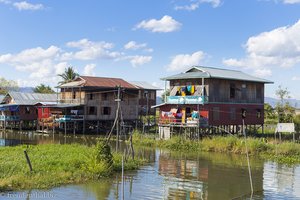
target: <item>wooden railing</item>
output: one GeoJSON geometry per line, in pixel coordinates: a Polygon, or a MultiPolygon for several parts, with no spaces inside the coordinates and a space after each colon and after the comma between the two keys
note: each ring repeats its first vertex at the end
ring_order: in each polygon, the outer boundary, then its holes
{"type": "Polygon", "coordinates": [[[167,96],[167,103],[170,104],[203,104],[208,103],[208,96],[167,96]]]}
{"type": "Polygon", "coordinates": [[[0,115],[0,121],[16,121],[20,120],[20,117],[18,116],[10,116],[0,115]]]}

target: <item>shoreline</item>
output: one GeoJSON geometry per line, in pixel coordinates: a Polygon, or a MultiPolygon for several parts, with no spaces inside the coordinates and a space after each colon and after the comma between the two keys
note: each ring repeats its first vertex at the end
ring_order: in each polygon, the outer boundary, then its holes
{"type": "MultiPolygon", "coordinates": [[[[189,152],[206,152],[227,153],[245,155],[246,151],[244,138],[240,138],[235,136],[214,136],[211,138],[204,138],[201,140],[194,140],[186,139],[183,137],[175,136],[168,140],[164,140],[156,139],[154,135],[150,136],[135,133],[133,137],[133,142],[135,145],[151,147],[164,148],[172,151],[189,152]]],[[[287,142],[275,143],[275,141],[263,138],[254,138],[248,137],[247,140],[248,147],[248,151],[250,156],[258,156],[259,158],[274,161],[283,164],[293,165],[294,164],[300,164],[300,143],[287,142]]]]}

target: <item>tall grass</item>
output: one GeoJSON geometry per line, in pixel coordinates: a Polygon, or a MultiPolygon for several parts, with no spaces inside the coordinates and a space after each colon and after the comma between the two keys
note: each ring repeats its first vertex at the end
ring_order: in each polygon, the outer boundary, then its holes
{"type": "MultiPolygon", "coordinates": [[[[201,140],[193,140],[185,139],[179,136],[175,136],[168,140],[162,140],[150,138],[136,133],[134,136],[134,143],[138,145],[149,146],[154,147],[165,148],[176,151],[191,152],[203,151],[204,152],[220,152],[224,153],[245,154],[246,152],[246,147],[244,138],[241,138],[233,136],[224,137],[220,136],[216,136],[211,138],[205,138],[201,140]]],[[[247,138],[248,152],[253,156],[258,156],[264,159],[268,159],[283,163],[289,164],[300,163],[300,144],[291,142],[287,142],[277,143],[271,140],[267,140],[263,138],[247,138]]]]}
{"type": "MultiPolygon", "coordinates": [[[[82,145],[76,144],[61,145],[55,144],[49,144],[45,145],[28,146],[5,147],[0,147],[0,191],[38,188],[38,189],[58,186],[63,184],[83,182],[109,176],[113,173],[121,170],[121,159],[122,155],[119,153],[112,153],[112,161],[111,165],[98,158],[99,154],[99,149],[82,145]],[[30,171],[23,152],[26,148],[32,164],[33,170],[31,173],[30,171]]],[[[145,161],[140,159],[133,160],[129,159],[125,164],[125,169],[136,169],[145,161]]]]}

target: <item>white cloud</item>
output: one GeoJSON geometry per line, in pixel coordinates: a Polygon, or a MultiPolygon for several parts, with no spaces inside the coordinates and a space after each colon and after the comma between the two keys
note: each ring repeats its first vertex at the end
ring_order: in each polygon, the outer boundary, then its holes
{"type": "Polygon", "coordinates": [[[11,1],[7,0],[0,0],[0,3],[7,4],[11,4],[11,1]]]}
{"type": "Polygon", "coordinates": [[[13,6],[19,10],[21,11],[24,10],[40,10],[44,9],[44,6],[41,4],[32,4],[25,1],[21,1],[23,2],[17,2],[13,3],[13,6]]]}
{"type": "Polygon", "coordinates": [[[96,65],[94,64],[89,64],[85,66],[84,69],[84,70],[83,74],[87,76],[95,76],[95,70],[94,72],[96,65]]]}
{"type": "Polygon", "coordinates": [[[172,32],[178,30],[179,30],[182,25],[182,24],[173,19],[171,16],[165,15],[160,20],[152,19],[148,20],[144,20],[138,24],[136,25],[134,29],[144,29],[153,32],[164,32],[162,33],[172,32]]]}
{"type": "Polygon", "coordinates": [[[128,57],[132,66],[135,67],[143,65],[151,61],[152,60],[152,56],[132,56],[128,57]]]}
{"type": "Polygon", "coordinates": [[[128,43],[124,45],[124,49],[131,50],[136,50],[144,48],[148,45],[145,43],[138,44],[138,43],[134,41],[132,41],[128,42],[128,43]]]}
{"type": "Polygon", "coordinates": [[[281,0],[284,2],[282,3],[289,4],[295,4],[300,3],[300,0],[281,0]]]}
{"type": "MultiPolygon", "coordinates": [[[[63,73],[66,67],[71,66],[69,62],[80,60],[87,66],[83,67],[83,73],[86,75],[95,75],[95,65],[83,62],[89,60],[97,61],[108,58],[114,61],[127,61],[134,67],[140,66],[149,62],[152,60],[152,56],[135,55],[131,56],[125,55],[125,53],[113,51],[114,45],[113,43],[92,41],[85,39],[76,41],[68,42],[65,49],[53,45],[46,48],[38,47],[23,50],[19,52],[13,53],[0,54],[0,65],[12,66],[18,71],[27,75],[26,81],[19,80],[20,83],[26,83],[31,84],[35,82],[38,84],[42,82],[43,83],[55,86],[60,79],[57,75],[63,73]]],[[[131,48],[143,47],[142,51],[151,51],[144,45],[135,43],[131,48]]]]}
{"type": "MultiPolygon", "coordinates": [[[[241,67],[248,69],[259,70],[267,70],[271,71],[271,68],[278,66],[279,67],[287,68],[292,67],[299,63],[300,63],[300,20],[291,26],[280,27],[276,29],[272,30],[268,32],[264,32],[258,35],[249,38],[247,42],[244,47],[246,51],[246,57],[240,59],[232,58],[223,60],[223,63],[228,66],[241,67]]],[[[263,74],[267,75],[272,74],[269,72],[263,74]]]]}
{"type": "Polygon", "coordinates": [[[167,71],[182,71],[192,66],[199,65],[201,61],[205,58],[205,53],[201,51],[197,51],[192,54],[181,54],[177,55],[173,58],[171,62],[167,67],[167,71]]]}
{"type": "Polygon", "coordinates": [[[215,8],[221,5],[221,0],[200,0],[196,1],[192,0],[194,1],[189,1],[192,3],[188,5],[179,6],[177,5],[173,8],[176,10],[182,10],[193,11],[199,8],[200,4],[207,3],[211,4],[214,8],[215,8]]]}
{"type": "Polygon", "coordinates": [[[63,54],[62,56],[62,60],[70,60],[74,59],[81,60],[93,60],[99,58],[104,58],[113,59],[122,55],[120,52],[109,51],[114,47],[114,44],[102,41],[100,42],[94,42],[90,41],[87,39],[80,39],[82,40],[69,42],[67,44],[68,47],[73,48],[79,49],[79,51],[73,52],[68,52],[63,54]]]}
{"type": "Polygon", "coordinates": [[[272,71],[269,69],[257,69],[254,71],[254,75],[260,77],[267,77],[272,75],[272,71]]]}
{"type": "Polygon", "coordinates": [[[300,81],[300,77],[298,76],[293,76],[292,79],[294,81],[300,81]]]}

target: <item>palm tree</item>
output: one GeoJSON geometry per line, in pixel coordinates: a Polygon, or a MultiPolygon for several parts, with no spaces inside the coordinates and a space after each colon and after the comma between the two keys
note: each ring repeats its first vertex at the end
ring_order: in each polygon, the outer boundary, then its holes
{"type": "Polygon", "coordinates": [[[79,77],[79,74],[75,72],[75,71],[72,66],[68,67],[66,68],[64,73],[60,74],[57,75],[60,76],[63,80],[58,83],[61,84],[62,84],[70,82],[76,78],[78,75],[79,77]]]}
{"type": "Polygon", "coordinates": [[[34,88],[34,92],[37,93],[51,94],[55,93],[53,89],[49,86],[43,85],[45,84],[41,84],[39,85],[34,88]]]}

